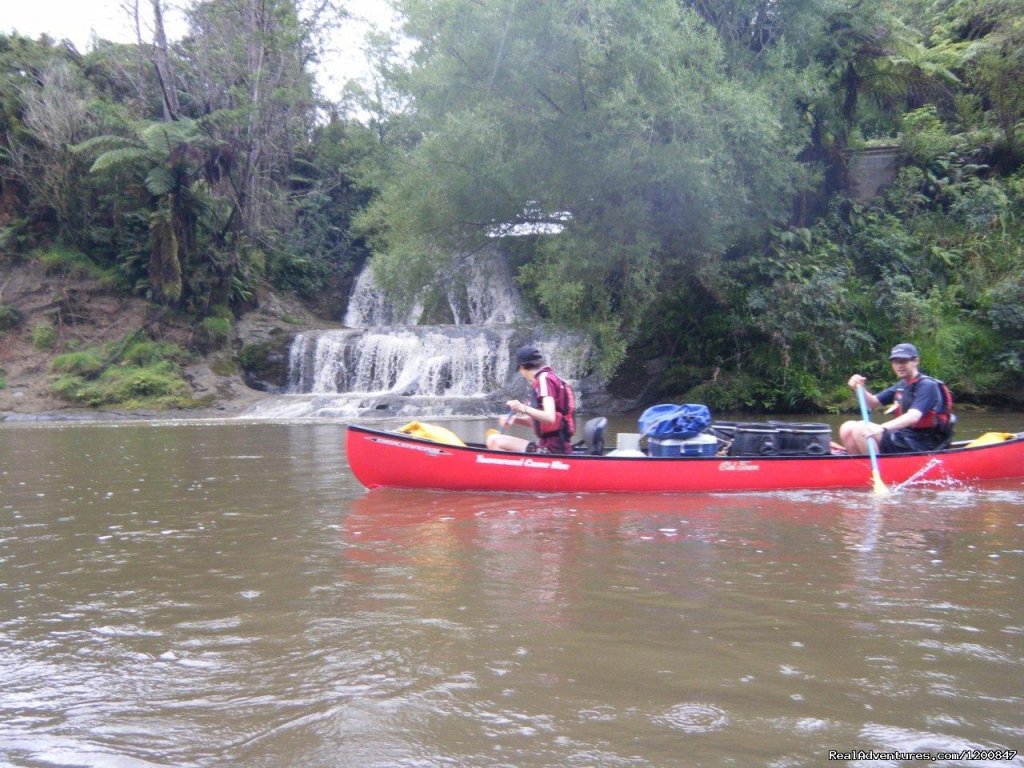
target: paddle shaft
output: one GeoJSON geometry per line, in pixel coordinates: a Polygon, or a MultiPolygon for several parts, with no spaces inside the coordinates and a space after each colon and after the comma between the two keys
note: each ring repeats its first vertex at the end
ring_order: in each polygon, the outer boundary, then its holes
{"type": "Polygon", "coordinates": [[[500,424],[499,434],[504,434],[509,425],[510,426],[517,414],[513,411],[510,411],[504,422],[500,424]]]}
{"type": "MultiPolygon", "coordinates": [[[[883,494],[888,491],[881,479],[876,451],[875,436],[869,436],[866,441],[872,470],[874,489],[877,494],[883,494]]],[[[863,421],[865,425],[870,423],[870,419],[863,385],[857,385],[856,392],[863,421]]]]}

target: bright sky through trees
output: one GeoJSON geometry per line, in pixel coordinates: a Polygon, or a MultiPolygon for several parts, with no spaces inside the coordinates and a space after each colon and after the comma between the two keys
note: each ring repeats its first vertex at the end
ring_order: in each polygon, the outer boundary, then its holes
{"type": "MultiPolygon", "coordinates": [[[[82,52],[87,50],[94,35],[101,38],[128,43],[135,41],[135,34],[122,0],[32,0],[32,2],[6,3],[0,21],[0,33],[16,32],[34,38],[44,33],[57,40],[68,39],[82,52]]],[[[318,74],[318,78],[327,98],[336,98],[347,79],[362,78],[370,68],[361,50],[364,36],[372,24],[386,29],[393,25],[391,8],[385,0],[348,0],[345,5],[352,17],[337,32],[318,74]]],[[[179,3],[170,2],[165,15],[165,23],[169,37],[174,40],[184,33],[184,22],[179,3]]],[[[151,17],[148,0],[141,4],[145,24],[151,17]]],[[[151,34],[151,25],[142,31],[147,40],[151,34]]]]}

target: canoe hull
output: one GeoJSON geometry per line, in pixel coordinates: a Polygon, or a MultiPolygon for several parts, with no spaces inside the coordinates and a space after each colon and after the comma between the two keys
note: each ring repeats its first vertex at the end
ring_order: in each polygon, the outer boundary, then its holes
{"type": "MultiPolygon", "coordinates": [[[[872,487],[872,472],[868,456],[776,456],[753,458],[714,457],[670,458],[590,456],[582,455],[558,456],[490,451],[478,446],[458,447],[364,427],[348,426],[346,442],[348,460],[355,477],[368,488],[387,487],[451,490],[571,493],[705,493],[872,487]]],[[[1016,438],[1002,443],[930,453],[879,456],[880,475],[887,486],[913,480],[966,482],[1024,476],[1024,439],[1016,438]]]]}

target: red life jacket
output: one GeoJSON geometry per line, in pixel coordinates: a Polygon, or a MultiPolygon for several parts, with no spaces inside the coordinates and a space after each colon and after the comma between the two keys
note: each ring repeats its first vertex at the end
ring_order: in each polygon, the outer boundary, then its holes
{"type": "Polygon", "coordinates": [[[542,404],[539,392],[541,375],[545,377],[548,387],[548,394],[553,397],[555,404],[555,421],[551,424],[545,424],[533,419],[535,434],[539,437],[551,437],[560,435],[567,444],[575,431],[575,398],[574,393],[570,385],[558,377],[548,365],[537,371],[537,374],[532,383],[534,400],[534,407],[541,409],[542,404]]]}
{"type": "Polygon", "coordinates": [[[911,427],[916,430],[947,430],[950,421],[953,404],[951,392],[945,383],[933,377],[924,374],[920,374],[911,380],[906,388],[898,392],[895,400],[896,406],[895,413],[900,416],[903,412],[902,404],[905,398],[909,405],[913,403],[916,387],[922,379],[929,379],[934,381],[938,384],[940,391],[940,404],[939,409],[935,409],[925,414],[911,427]]]}

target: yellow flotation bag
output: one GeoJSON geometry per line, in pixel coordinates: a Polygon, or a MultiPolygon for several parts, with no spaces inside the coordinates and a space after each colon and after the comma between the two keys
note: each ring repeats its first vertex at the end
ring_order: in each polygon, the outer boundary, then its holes
{"type": "Polygon", "coordinates": [[[411,436],[443,444],[458,446],[465,446],[465,444],[459,437],[449,430],[441,426],[413,421],[399,428],[398,431],[411,436]]]}
{"type": "Polygon", "coordinates": [[[969,442],[965,447],[973,447],[998,443],[1014,438],[1018,435],[1012,433],[992,432],[988,432],[969,442]]]}

